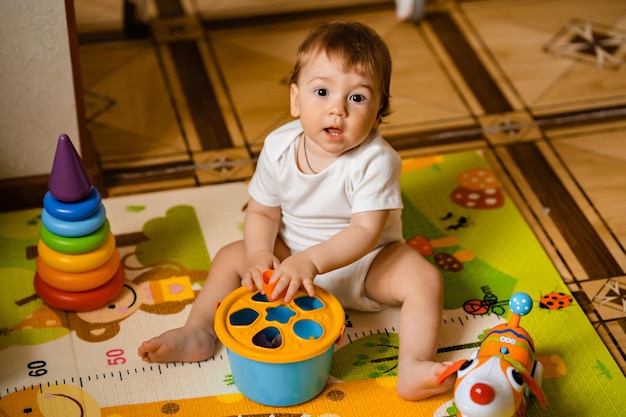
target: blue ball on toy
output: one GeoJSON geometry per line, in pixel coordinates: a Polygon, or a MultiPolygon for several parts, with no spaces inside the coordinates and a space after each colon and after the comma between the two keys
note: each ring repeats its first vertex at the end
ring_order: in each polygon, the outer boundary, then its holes
{"type": "Polygon", "coordinates": [[[533,306],[533,302],[530,296],[526,293],[522,292],[519,292],[512,295],[509,301],[509,305],[511,312],[518,315],[523,316],[527,314],[532,310],[533,306]]]}

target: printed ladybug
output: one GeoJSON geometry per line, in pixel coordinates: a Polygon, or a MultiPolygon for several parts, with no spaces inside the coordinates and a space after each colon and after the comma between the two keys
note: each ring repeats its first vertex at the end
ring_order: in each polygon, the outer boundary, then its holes
{"type": "Polygon", "coordinates": [[[573,297],[569,295],[562,292],[554,292],[547,294],[542,297],[539,304],[541,309],[554,310],[561,310],[571,305],[573,301],[573,297]]]}

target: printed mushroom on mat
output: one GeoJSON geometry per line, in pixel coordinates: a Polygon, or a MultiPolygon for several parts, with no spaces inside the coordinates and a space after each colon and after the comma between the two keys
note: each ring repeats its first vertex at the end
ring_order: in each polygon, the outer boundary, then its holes
{"type": "Polygon", "coordinates": [[[435,248],[439,248],[444,247],[453,246],[458,244],[458,239],[455,237],[445,237],[434,239],[430,239],[424,236],[415,236],[407,241],[407,244],[424,256],[428,256],[433,254],[435,248]]]}
{"type": "Polygon", "coordinates": [[[495,174],[488,168],[480,167],[465,171],[457,176],[457,187],[451,192],[451,198],[453,202],[463,207],[477,209],[492,209],[501,207],[504,203],[504,194],[499,186],[499,182],[495,174]]]}
{"type": "Polygon", "coordinates": [[[436,266],[446,271],[453,272],[459,272],[463,270],[463,263],[470,261],[474,259],[474,253],[468,250],[463,249],[458,251],[453,254],[442,252],[435,254],[434,259],[436,266]]]}

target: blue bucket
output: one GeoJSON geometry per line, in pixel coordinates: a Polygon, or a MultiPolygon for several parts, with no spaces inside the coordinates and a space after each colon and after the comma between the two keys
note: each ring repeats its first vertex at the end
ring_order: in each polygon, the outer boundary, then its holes
{"type": "Polygon", "coordinates": [[[260,362],[248,359],[237,354],[227,348],[228,356],[235,384],[242,394],[253,401],[270,406],[291,406],[306,402],[318,395],[326,385],[331,365],[334,346],[331,346],[326,352],[313,358],[299,362],[278,364],[260,362]]]}

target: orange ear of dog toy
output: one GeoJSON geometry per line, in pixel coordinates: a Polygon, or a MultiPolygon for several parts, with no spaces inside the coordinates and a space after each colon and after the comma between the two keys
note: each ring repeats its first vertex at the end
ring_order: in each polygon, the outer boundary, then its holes
{"type": "Polygon", "coordinates": [[[458,371],[461,367],[461,366],[467,362],[467,360],[461,360],[454,363],[447,368],[439,377],[437,381],[438,386],[439,385],[447,378],[458,371]]]}
{"type": "Polygon", "coordinates": [[[539,401],[542,407],[545,408],[547,404],[547,400],[543,391],[539,385],[531,375],[527,372],[521,372],[522,377],[525,383],[530,389],[531,391],[536,397],[539,401]]]}

